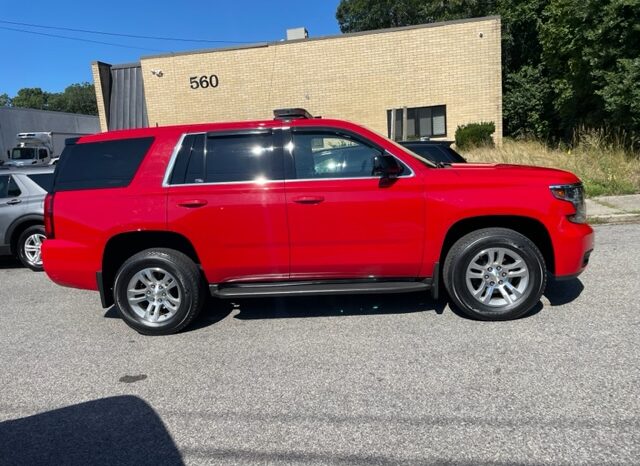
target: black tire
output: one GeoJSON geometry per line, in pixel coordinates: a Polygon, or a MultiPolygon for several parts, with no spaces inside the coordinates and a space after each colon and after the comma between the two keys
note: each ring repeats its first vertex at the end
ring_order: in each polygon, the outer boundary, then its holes
{"type": "MultiPolygon", "coordinates": [[[[179,332],[191,323],[198,316],[206,297],[200,270],[188,256],[176,250],[161,248],[155,248],[142,251],[127,259],[117,272],[114,285],[114,299],[116,308],[124,321],[138,332],[147,335],[166,335],[179,332]],[[173,276],[177,285],[174,289],[180,300],[173,315],[169,317],[162,315],[167,319],[160,322],[153,322],[139,315],[129,302],[127,295],[130,282],[139,272],[150,268],[159,269],[173,276]]],[[[163,306],[162,310],[168,315],[169,310],[163,306]]],[[[148,301],[147,306],[152,304],[148,301]]]]}
{"type": "Polygon", "coordinates": [[[34,262],[29,256],[29,254],[26,250],[28,239],[30,242],[29,246],[33,248],[32,240],[34,236],[45,236],[45,230],[43,225],[35,225],[27,228],[21,233],[16,244],[16,256],[24,266],[34,271],[40,272],[44,270],[43,267],[41,258],[38,252],[38,257],[40,257],[40,262],[34,262]]]}
{"type": "MultiPolygon", "coordinates": [[[[538,303],[546,285],[547,277],[545,261],[538,247],[530,240],[521,234],[507,228],[486,228],[468,234],[459,239],[448,252],[443,269],[443,280],[451,300],[465,314],[473,319],[495,321],[516,319],[528,313],[538,303]],[[508,275],[510,252],[520,256],[528,272],[527,279],[506,277],[497,284],[497,279],[503,279],[502,274],[508,275]],[[492,247],[505,252],[506,259],[499,271],[497,267],[491,267],[489,255],[480,255],[485,251],[491,250],[492,247]],[[473,262],[477,264],[482,261],[486,259],[486,269],[482,271],[481,277],[467,279],[467,271],[473,262]],[[477,299],[470,288],[479,290],[484,289],[477,299]],[[518,297],[511,288],[522,288],[518,297]],[[504,296],[503,290],[513,302],[509,303],[504,296]],[[485,304],[483,297],[493,303],[492,305],[485,304]],[[494,288],[492,283],[501,289],[494,288]]],[[[514,274],[521,273],[513,261],[514,274]]],[[[473,267],[475,274],[477,270],[483,270],[478,267],[473,267]]]]}

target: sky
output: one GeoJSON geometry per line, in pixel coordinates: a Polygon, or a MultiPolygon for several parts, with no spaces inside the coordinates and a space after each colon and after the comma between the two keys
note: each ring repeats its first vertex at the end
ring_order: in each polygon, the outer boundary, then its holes
{"type": "Polygon", "coordinates": [[[92,82],[91,63],[95,60],[113,64],[137,62],[143,56],[169,52],[213,48],[285,39],[287,28],[306,26],[310,37],[340,34],[335,14],[339,0],[258,0],[206,1],[132,0],[84,1],[58,0],[54,2],[42,0],[0,0],[0,94],[6,93],[13,97],[23,87],[39,87],[48,92],[59,92],[72,83],[92,82]],[[171,40],[154,40],[83,33],[65,30],[57,30],[7,22],[145,36],[237,42],[233,43],[203,42],[186,42],[171,40]],[[16,30],[72,37],[123,45],[131,48],[25,33],[16,30]]]}

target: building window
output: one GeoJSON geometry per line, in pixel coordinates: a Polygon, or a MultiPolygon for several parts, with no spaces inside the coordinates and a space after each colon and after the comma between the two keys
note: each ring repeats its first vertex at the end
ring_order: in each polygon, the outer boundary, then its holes
{"type": "Polygon", "coordinates": [[[446,136],[446,105],[425,107],[406,108],[387,110],[387,119],[388,137],[397,140],[414,140],[422,138],[441,137],[446,136]],[[403,126],[406,119],[406,128],[403,126]]]}

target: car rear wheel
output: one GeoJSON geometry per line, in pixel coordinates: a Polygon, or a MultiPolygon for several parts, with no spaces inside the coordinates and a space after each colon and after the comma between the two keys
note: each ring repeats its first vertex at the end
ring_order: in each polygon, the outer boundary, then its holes
{"type": "Polygon", "coordinates": [[[40,225],[33,225],[22,232],[18,239],[17,246],[17,254],[18,258],[24,266],[29,268],[34,271],[43,271],[43,265],[41,253],[41,247],[44,240],[46,239],[44,227],[40,225]]]}
{"type": "Polygon", "coordinates": [[[116,308],[125,322],[140,333],[148,335],[165,335],[179,332],[192,322],[201,310],[205,297],[200,271],[194,262],[181,252],[170,249],[158,248],[145,250],[129,258],[121,267],[116,276],[114,287],[114,297],[116,308]]]}
{"type": "Polygon", "coordinates": [[[488,228],[473,232],[459,239],[452,247],[447,255],[443,270],[443,279],[451,300],[468,316],[482,320],[506,320],[518,318],[529,312],[538,303],[546,284],[546,270],[544,258],[535,244],[526,237],[512,230],[503,228],[488,228]]]}

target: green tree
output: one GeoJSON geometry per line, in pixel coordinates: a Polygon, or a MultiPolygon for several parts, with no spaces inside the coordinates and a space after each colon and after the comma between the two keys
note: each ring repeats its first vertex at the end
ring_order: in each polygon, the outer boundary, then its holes
{"type": "Polygon", "coordinates": [[[503,100],[503,116],[506,134],[516,137],[533,137],[539,139],[546,140],[550,138],[552,115],[551,102],[552,92],[549,80],[545,75],[542,65],[534,66],[525,65],[518,70],[508,74],[505,81],[503,100]]]}
{"type": "Polygon", "coordinates": [[[97,106],[94,85],[86,82],[69,85],[62,93],[52,94],[49,96],[48,105],[48,110],[60,111],[93,115],[97,115],[97,106]]]}
{"type": "Polygon", "coordinates": [[[0,97],[0,106],[5,95],[8,100],[8,103],[15,107],[39,109],[77,113],[92,115],[97,115],[97,106],[94,85],[86,82],[73,84],[69,86],[61,93],[50,93],[38,88],[24,88],[19,90],[16,96],[12,99],[5,94],[0,97]]]}
{"type": "Polygon", "coordinates": [[[640,135],[640,83],[638,79],[640,68],[640,0],[552,0],[545,10],[545,20],[540,33],[544,59],[550,72],[553,88],[555,109],[560,116],[560,130],[568,136],[577,126],[596,127],[606,127],[640,135]]]}
{"type": "Polygon", "coordinates": [[[41,88],[24,88],[19,90],[16,96],[11,99],[14,107],[39,109],[47,109],[48,93],[44,92],[41,88]]]}
{"type": "Polygon", "coordinates": [[[341,0],[337,9],[336,16],[342,33],[355,32],[383,28],[402,26],[427,22],[422,15],[421,6],[424,2],[420,0],[341,0]]]}
{"type": "Polygon", "coordinates": [[[0,107],[7,106],[11,106],[12,99],[5,93],[1,94],[0,95],[0,107]]]}
{"type": "Polygon", "coordinates": [[[338,6],[336,17],[342,32],[344,33],[433,22],[490,15],[496,13],[498,0],[393,0],[342,0],[338,6]]]}

